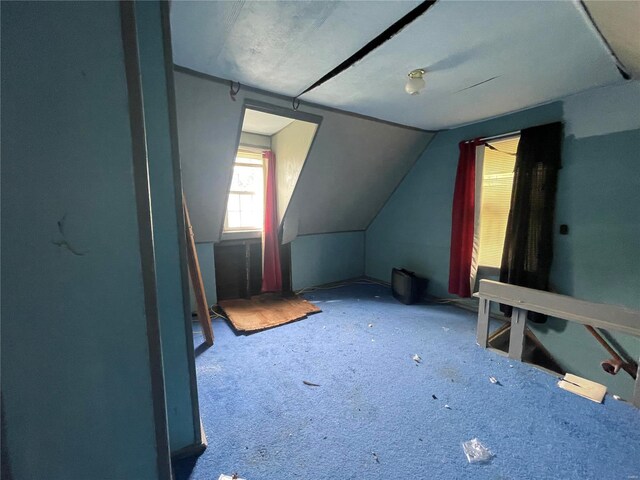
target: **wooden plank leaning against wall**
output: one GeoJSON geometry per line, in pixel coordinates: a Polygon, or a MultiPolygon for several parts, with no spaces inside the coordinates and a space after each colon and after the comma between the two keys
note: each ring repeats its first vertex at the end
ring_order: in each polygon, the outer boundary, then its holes
{"type": "Polygon", "coordinates": [[[186,227],[188,264],[190,277],[196,300],[197,312],[198,318],[202,327],[207,345],[211,346],[214,342],[214,337],[209,314],[209,306],[207,302],[200,268],[197,255],[193,230],[190,220],[186,201],[183,196],[183,204],[186,227]]]}

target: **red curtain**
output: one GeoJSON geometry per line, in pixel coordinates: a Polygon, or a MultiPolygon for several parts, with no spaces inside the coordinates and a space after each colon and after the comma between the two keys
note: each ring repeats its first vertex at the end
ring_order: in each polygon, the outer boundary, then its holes
{"type": "Polygon", "coordinates": [[[279,249],[277,209],[275,159],[274,153],[270,151],[264,151],[262,155],[266,170],[265,208],[264,215],[264,221],[262,238],[263,256],[263,269],[262,292],[278,292],[282,290],[282,282],[279,249]]]}
{"type": "Polygon", "coordinates": [[[462,297],[471,297],[470,277],[473,249],[475,205],[475,171],[476,149],[480,142],[476,140],[459,143],[460,154],[457,172],[452,212],[452,220],[449,281],[449,293],[456,294],[462,297]]]}

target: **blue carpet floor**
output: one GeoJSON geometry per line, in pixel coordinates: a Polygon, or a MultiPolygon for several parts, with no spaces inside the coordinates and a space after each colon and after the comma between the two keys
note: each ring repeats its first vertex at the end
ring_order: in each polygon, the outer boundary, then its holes
{"type": "MultiPolygon", "coordinates": [[[[640,411],[607,395],[604,404],[597,404],[557,388],[556,378],[527,365],[514,362],[475,345],[475,314],[447,305],[405,306],[394,300],[384,286],[352,285],[305,294],[324,311],[304,320],[247,336],[236,336],[224,321],[215,320],[216,347],[200,354],[196,360],[201,414],[209,445],[203,456],[175,464],[176,479],[217,479],[220,473],[237,473],[246,480],[397,479],[619,479],[640,478],[640,411]],[[496,455],[488,464],[468,464],[460,443],[476,437],[496,455]],[[418,365],[411,357],[416,353],[423,359],[418,365]],[[495,376],[501,384],[492,384],[488,377],[495,376]],[[304,380],[321,386],[306,386],[304,380]]],[[[195,345],[202,343],[202,336],[195,334],[195,345]]]]}

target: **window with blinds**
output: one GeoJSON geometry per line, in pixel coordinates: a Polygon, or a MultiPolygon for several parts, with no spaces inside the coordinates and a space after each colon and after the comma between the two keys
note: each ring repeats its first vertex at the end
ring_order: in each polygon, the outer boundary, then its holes
{"type": "Polygon", "coordinates": [[[484,155],[482,165],[482,176],[479,219],[480,226],[478,260],[478,265],[488,267],[500,268],[505,235],[510,205],[516,155],[520,135],[511,137],[488,142],[484,147],[484,155]]]}
{"type": "Polygon", "coordinates": [[[264,174],[262,154],[242,148],[238,150],[234,165],[233,174],[228,200],[224,229],[225,232],[262,230],[264,210],[264,174]]]}

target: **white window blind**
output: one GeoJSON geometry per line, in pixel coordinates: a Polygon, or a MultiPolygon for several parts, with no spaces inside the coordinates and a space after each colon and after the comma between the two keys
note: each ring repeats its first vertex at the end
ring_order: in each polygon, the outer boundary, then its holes
{"type": "Polygon", "coordinates": [[[517,147],[520,139],[519,135],[505,139],[487,142],[490,146],[484,146],[484,158],[482,172],[482,181],[480,203],[480,230],[478,260],[480,266],[500,268],[506,228],[510,206],[517,147]]]}
{"type": "Polygon", "coordinates": [[[246,163],[259,165],[263,165],[262,153],[257,151],[247,149],[240,147],[237,153],[236,163],[246,163]]]}

